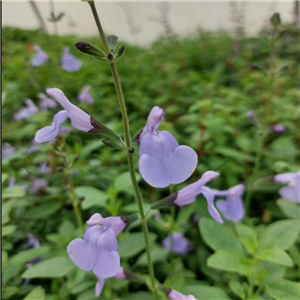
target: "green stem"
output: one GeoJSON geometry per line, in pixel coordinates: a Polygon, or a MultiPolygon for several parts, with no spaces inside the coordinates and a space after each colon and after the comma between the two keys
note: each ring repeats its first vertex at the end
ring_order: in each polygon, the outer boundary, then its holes
{"type": "Polygon", "coordinates": [[[67,161],[66,157],[63,154],[63,159],[66,170],[66,175],[69,185],[68,189],[69,195],[72,201],[73,206],[75,210],[78,222],[83,232],[85,231],[84,224],[80,209],[79,204],[79,202],[75,194],[75,191],[73,181],[71,174],[71,170],[67,161]]]}
{"type": "MultiPolygon", "coordinates": [[[[143,201],[141,193],[137,182],[135,173],[133,157],[133,153],[128,153],[128,163],[131,180],[133,185],[138,206],[141,219],[142,227],[144,235],[145,245],[147,258],[148,262],[149,274],[151,279],[152,289],[156,300],[158,299],[157,291],[155,285],[155,278],[153,265],[151,257],[148,229],[145,215],[143,205],[143,201]]],[[[130,132],[129,121],[126,108],[125,100],[119,75],[117,67],[114,61],[110,66],[120,106],[124,131],[127,150],[132,147],[131,138],[130,132]]],[[[102,26],[95,6],[94,1],[88,1],[92,11],[99,33],[106,52],[109,53],[109,48],[102,26]]]]}
{"type": "Polygon", "coordinates": [[[263,133],[260,133],[259,135],[259,139],[257,148],[255,161],[254,166],[254,168],[250,179],[250,183],[247,194],[246,193],[245,204],[245,208],[249,216],[250,205],[253,192],[253,185],[256,179],[258,170],[259,170],[260,162],[262,154],[263,147],[264,141],[264,137],[263,133]]]}

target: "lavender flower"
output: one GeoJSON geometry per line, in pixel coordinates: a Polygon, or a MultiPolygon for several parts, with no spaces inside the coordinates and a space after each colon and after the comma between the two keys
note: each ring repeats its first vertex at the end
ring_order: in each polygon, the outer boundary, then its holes
{"type": "Polygon", "coordinates": [[[69,47],[65,47],[64,50],[61,62],[62,63],[62,67],[68,72],[73,72],[78,71],[81,67],[81,61],[74,57],[70,52],[70,51],[69,47]]]}
{"type": "Polygon", "coordinates": [[[274,126],[273,127],[273,131],[279,133],[284,132],[285,131],[285,127],[283,125],[279,124],[278,124],[274,126]]]}
{"type": "Polygon", "coordinates": [[[15,114],[14,115],[14,119],[18,121],[20,120],[29,118],[30,116],[39,112],[39,110],[36,105],[35,105],[31,99],[26,99],[25,101],[27,106],[22,108],[20,111],[15,114]]]}
{"type": "Polygon", "coordinates": [[[55,108],[57,107],[57,103],[51,99],[46,96],[45,94],[41,93],[39,93],[38,96],[41,100],[41,110],[43,111],[47,111],[49,107],[50,108],[55,108]]]}
{"type": "Polygon", "coordinates": [[[49,174],[51,172],[50,168],[47,167],[48,162],[46,161],[42,162],[39,164],[39,173],[42,174],[49,174]]]}
{"type": "MultiPolygon", "coordinates": [[[[115,232],[112,226],[102,225],[104,226],[94,225],[86,230],[83,239],[79,238],[75,239],[68,244],[67,251],[70,258],[77,266],[83,270],[88,271],[92,270],[98,278],[105,278],[114,276],[118,271],[120,267],[120,258],[118,252],[118,244],[115,232]]],[[[100,290],[101,284],[99,284],[98,291],[100,290]]]]}
{"type": "Polygon", "coordinates": [[[214,196],[213,191],[209,188],[204,185],[212,179],[218,178],[220,174],[218,172],[210,171],[206,171],[202,176],[197,182],[191,184],[177,192],[176,192],[161,200],[151,205],[151,209],[157,209],[166,206],[175,205],[180,206],[184,206],[193,203],[196,199],[196,195],[202,194],[206,198],[208,206],[208,210],[213,219],[220,223],[224,223],[220,215],[214,205],[214,196]]]}
{"type": "Polygon", "coordinates": [[[167,294],[169,295],[167,295],[169,299],[174,300],[198,300],[192,295],[184,295],[177,291],[173,289],[167,294]]]}
{"type": "Polygon", "coordinates": [[[291,201],[295,202],[300,203],[300,171],[299,171],[295,173],[288,172],[290,173],[285,173],[277,174],[274,178],[275,182],[288,183],[288,186],[282,187],[279,191],[280,196],[291,201]]]}
{"type": "Polygon", "coordinates": [[[175,232],[173,233],[168,235],[163,241],[163,246],[167,249],[172,251],[175,253],[183,255],[187,254],[187,253],[193,249],[193,244],[186,238],[184,236],[182,232],[175,232]]]}
{"type": "Polygon", "coordinates": [[[245,191],[245,186],[244,184],[240,184],[233,187],[232,187],[226,191],[222,191],[212,190],[214,194],[215,197],[224,196],[226,197],[226,200],[220,200],[216,202],[216,205],[218,209],[222,212],[224,217],[228,220],[235,221],[233,222],[238,222],[242,220],[245,216],[245,212],[244,205],[242,197],[245,191]]]}
{"type": "Polygon", "coordinates": [[[33,180],[33,183],[31,189],[31,193],[33,194],[37,194],[39,190],[46,188],[49,184],[47,183],[49,182],[43,179],[37,178],[33,180]]]}
{"type": "Polygon", "coordinates": [[[140,149],[139,170],[144,180],[152,186],[161,188],[166,187],[171,184],[175,184],[180,183],[187,179],[192,174],[196,167],[198,159],[195,151],[186,145],[180,146],[173,135],[166,131],[159,131],[157,130],[164,116],[164,110],[156,106],[151,111],[148,117],[147,123],[140,136],[140,149]]]}
{"type": "Polygon", "coordinates": [[[2,156],[2,158],[4,158],[8,157],[17,151],[16,150],[16,149],[8,143],[4,142],[6,143],[3,143],[2,156]]]}
{"type": "Polygon", "coordinates": [[[40,247],[40,243],[38,239],[30,232],[28,232],[27,235],[28,238],[27,243],[22,246],[22,248],[26,249],[27,248],[31,247],[35,248],[39,248],[40,247]]]}
{"type": "Polygon", "coordinates": [[[79,101],[89,103],[87,104],[92,104],[94,103],[94,99],[93,98],[89,92],[89,91],[91,87],[92,86],[86,85],[85,85],[80,92],[78,96],[79,101]]]}
{"type": "Polygon", "coordinates": [[[86,222],[88,226],[103,225],[112,228],[115,233],[116,236],[124,230],[129,225],[130,221],[130,219],[122,216],[116,217],[111,217],[103,218],[100,213],[96,213],[86,222]]]}
{"type": "Polygon", "coordinates": [[[31,146],[27,148],[26,147],[25,153],[29,154],[39,150],[40,146],[40,145],[35,144],[31,146]]]}
{"type": "Polygon", "coordinates": [[[33,47],[36,52],[31,62],[31,65],[37,67],[41,66],[44,62],[49,60],[49,58],[47,54],[37,45],[33,45],[33,47]]]}
{"type": "Polygon", "coordinates": [[[63,92],[59,89],[55,88],[48,88],[46,93],[52,97],[62,105],[66,109],[57,113],[54,117],[53,122],[51,126],[47,126],[41,129],[36,133],[35,138],[35,142],[40,143],[50,141],[54,139],[59,133],[59,128],[60,124],[65,122],[69,117],[73,126],[77,129],[88,132],[95,128],[91,124],[91,116],[89,115],[79,108],[71,103],[65,96],[63,92]]]}

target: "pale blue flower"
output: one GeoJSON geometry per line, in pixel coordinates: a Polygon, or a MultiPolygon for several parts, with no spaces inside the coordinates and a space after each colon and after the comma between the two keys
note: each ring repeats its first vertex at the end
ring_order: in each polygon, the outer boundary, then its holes
{"type": "Polygon", "coordinates": [[[288,183],[288,185],[280,189],[279,192],[280,196],[291,201],[298,203],[300,203],[300,171],[294,173],[291,172],[278,174],[274,177],[275,182],[288,183]]]}
{"type": "Polygon", "coordinates": [[[81,67],[81,61],[71,54],[70,51],[69,47],[65,47],[64,50],[61,62],[64,69],[69,72],[73,72],[78,71],[81,67]]]}
{"type": "Polygon", "coordinates": [[[140,136],[140,149],[139,170],[144,180],[152,186],[161,188],[166,187],[171,184],[177,184],[186,180],[194,171],[197,165],[198,160],[196,152],[191,148],[184,145],[180,146],[174,136],[170,133],[166,131],[159,131],[157,130],[164,116],[164,111],[160,107],[156,106],[151,111],[148,117],[147,123],[140,136]]]}

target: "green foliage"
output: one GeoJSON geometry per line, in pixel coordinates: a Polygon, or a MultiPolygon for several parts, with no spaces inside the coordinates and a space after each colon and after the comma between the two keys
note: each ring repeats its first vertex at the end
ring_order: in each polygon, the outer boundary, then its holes
{"type": "MultiPolygon", "coordinates": [[[[285,33],[276,43],[274,66],[278,70],[288,63],[289,69],[275,78],[272,89],[272,99],[268,100],[269,80],[264,72],[249,69],[253,62],[269,72],[269,45],[262,37],[271,36],[268,28],[259,36],[251,38],[240,36],[240,52],[234,52],[232,46],[238,40],[225,32],[213,32],[200,31],[193,36],[182,39],[162,37],[147,49],[125,44],[126,52],[117,62],[128,108],[132,137],[144,127],[150,110],[155,104],[165,109],[165,117],[159,129],[172,132],[180,144],[189,145],[198,152],[199,165],[189,180],[179,186],[162,189],[149,188],[137,173],[137,177],[145,200],[145,211],[155,201],[195,181],[207,170],[220,170],[220,178],[209,183],[209,187],[222,190],[246,181],[249,191],[260,137],[264,136],[260,165],[253,179],[251,206],[243,222],[234,224],[229,221],[219,224],[209,217],[206,200],[200,195],[194,204],[181,208],[161,210],[161,216],[153,217],[154,211],[147,214],[152,257],[157,278],[164,285],[203,300],[228,299],[290,300],[299,298],[299,213],[299,204],[278,197],[278,189],[282,186],[273,182],[273,174],[299,171],[298,129],[299,105],[299,36],[295,24],[280,23],[285,33]],[[164,249],[161,241],[172,231],[181,231],[193,243],[193,250],[181,256],[164,249]],[[248,110],[253,110],[262,126],[258,127],[245,116],[248,110]],[[271,128],[278,123],[285,125],[285,133],[274,133],[271,128]],[[200,215],[199,223],[192,222],[194,215],[200,215]]],[[[4,28],[2,54],[3,75],[2,86],[2,141],[10,143],[17,151],[3,160],[2,191],[2,267],[3,299],[43,299],[52,300],[95,299],[96,279],[92,273],[85,272],[76,267],[66,255],[66,248],[71,239],[83,237],[77,224],[68,183],[63,173],[57,172],[57,168],[65,167],[62,159],[49,143],[42,144],[37,152],[27,152],[36,131],[52,122],[54,110],[39,113],[26,120],[16,121],[12,116],[25,105],[24,100],[30,97],[39,108],[40,101],[37,95],[48,87],[56,87],[62,89],[70,101],[122,136],[123,131],[119,108],[109,67],[77,51],[73,45],[79,41],[79,37],[44,35],[38,31],[4,28]],[[63,46],[69,46],[72,54],[82,61],[82,69],[75,73],[68,73],[59,66],[63,46]],[[29,64],[33,55],[31,44],[38,44],[52,59],[36,69],[29,64]],[[77,101],[77,95],[84,84],[89,84],[95,101],[93,106],[77,101]],[[46,179],[50,185],[34,194],[30,192],[35,178],[46,179]],[[29,231],[39,240],[41,248],[24,249],[29,231]],[[49,174],[39,174],[39,163],[48,161],[49,174]],[[14,176],[17,184],[11,188],[7,186],[14,176]],[[28,285],[23,285],[25,277],[31,279],[28,285]]],[[[72,134],[65,134],[66,158],[72,162],[79,153],[80,157],[71,167],[72,178],[85,222],[97,211],[104,217],[130,214],[138,211],[127,165],[126,152],[107,149],[99,136],[72,129],[72,134]]],[[[143,235],[140,231],[141,221],[137,221],[118,236],[122,266],[142,275],[147,273],[147,260],[143,235]]],[[[143,285],[119,279],[107,279],[101,299],[152,299],[152,295],[143,285]]],[[[99,37],[90,37],[88,41],[100,48],[99,37]]],[[[136,164],[138,153],[137,148],[134,155],[136,164]]]]}

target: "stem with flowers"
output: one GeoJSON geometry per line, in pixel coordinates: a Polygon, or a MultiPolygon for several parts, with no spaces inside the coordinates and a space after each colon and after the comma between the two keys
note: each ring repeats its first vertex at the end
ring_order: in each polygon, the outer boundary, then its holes
{"type": "MultiPolygon", "coordinates": [[[[127,152],[128,160],[128,165],[131,178],[139,210],[144,236],[146,252],[150,277],[151,278],[152,290],[154,294],[154,298],[158,299],[157,291],[155,285],[155,277],[153,265],[151,257],[150,247],[148,234],[148,230],[145,212],[144,214],[143,200],[136,178],[134,166],[133,155],[134,149],[133,151],[130,132],[129,121],[126,108],[125,100],[119,75],[116,63],[112,62],[110,66],[117,94],[121,111],[123,125],[125,138],[125,143],[127,152]]],[[[99,17],[97,11],[94,1],[88,1],[92,11],[99,32],[106,54],[110,52],[109,46],[106,39],[99,17]]]]}

